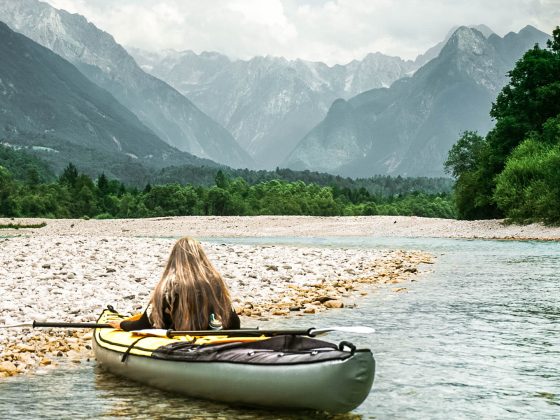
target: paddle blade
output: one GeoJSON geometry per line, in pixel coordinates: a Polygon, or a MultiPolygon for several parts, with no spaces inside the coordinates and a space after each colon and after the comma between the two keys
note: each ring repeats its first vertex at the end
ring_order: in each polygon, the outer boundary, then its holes
{"type": "Polygon", "coordinates": [[[33,327],[33,323],[22,323],[20,324],[14,324],[4,325],[0,325],[0,328],[8,328],[25,327],[33,327]]]}
{"type": "Polygon", "coordinates": [[[372,334],[376,331],[372,328],[364,326],[350,326],[348,327],[333,327],[313,329],[310,334],[313,336],[320,335],[335,331],[338,332],[342,332],[350,334],[372,334]]]}

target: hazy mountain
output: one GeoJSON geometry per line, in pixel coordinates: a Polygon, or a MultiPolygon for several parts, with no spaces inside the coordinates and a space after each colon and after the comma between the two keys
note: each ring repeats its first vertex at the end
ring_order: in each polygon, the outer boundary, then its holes
{"type": "Polygon", "coordinates": [[[338,99],[330,109],[325,119],[305,136],[283,164],[294,169],[308,169],[338,173],[353,176],[369,176],[375,174],[394,174],[428,176],[443,175],[443,165],[449,149],[457,140],[463,130],[477,130],[484,135],[491,127],[492,123],[488,114],[493,100],[508,80],[506,73],[513,68],[515,61],[537,42],[543,46],[549,36],[529,26],[516,34],[511,33],[502,38],[492,33],[487,39],[479,30],[462,27],[456,30],[436,58],[430,61],[411,77],[399,80],[387,89],[376,89],[365,92],[348,100],[338,99]]]}
{"type": "Polygon", "coordinates": [[[202,112],[181,94],[167,84],[141,70],[131,56],[108,34],[100,30],[81,16],[56,9],[45,3],[34,0],[0,0],[0,20],[5,22],[15,31],[20,32],[70,61],[91,80],[111,93],[120,102],[128,108],[163,140],[178,149],[234,166],[246,166],[252,161],[247,154],[236,142],[228,131],[202,112]]]}
{"type": "MultiPolygon", "coordinates": [[[[437,57],[443,48],[455,32],[459,27],[455,26],[449,31],[443,40],[427,50],[426,52],[417,56],[415,63],[418,68],[422,66],[431,60],[437,57]]],[[[481,24],[482,25],[465,25],[466,27],[477,30],[483,34],[485,38],[489,38],[494,33],[492,29],[485,25],[481,24]]]]}
{"type": "Polygon", "coordinates": [[[362,61],[355,60],[345,65],[328,66],[324,63],[299,60],[290,61],[283,58],[271,57],[256,57],[250,60],[231,60],[222,54],[206,52],[199,54],[190,51],[178,52],[170,50],[157,54],[134,49],[128,49],[143,69],[167,82],[190,98],[199,107],[226,127],[243,147],[253,156],[258,166],[270,168],[280,164],[300,139],[323,118],[334,100],[340,97],[347,98],[368,89],[390,85],[396,80],[414,71],[416,67],[413,62],[377,53],[367,55],[362,61]]]}
{"type": "Polygon", "coordinates": [[[13,31],[0,21],[0,125],[0,142],[15,147],[25,146],[42,152],[55,167],[65,166],[70,160],[84,168],[97,173],[119,164],[139,165],[144,164],[154,167],[161,167],[176,164],[212,165],[213,163],[179,151],[164,142],[139,121],[137,117],[107,92],[89,80],[69,62],[26,37],[13,31]]]}

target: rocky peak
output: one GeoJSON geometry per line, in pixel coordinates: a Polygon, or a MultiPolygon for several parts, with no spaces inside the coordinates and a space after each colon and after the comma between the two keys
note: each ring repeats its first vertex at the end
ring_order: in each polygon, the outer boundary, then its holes
{"type": "Polygon", "coordinates": [[[455,31],[447,43],[442,52],[443,53],[449,46],[455,50],[462,51],[467,53],[480,55],[483,54],[487,46],[486,37],[479,31],[475,29],[463,26],[455,31]]]}

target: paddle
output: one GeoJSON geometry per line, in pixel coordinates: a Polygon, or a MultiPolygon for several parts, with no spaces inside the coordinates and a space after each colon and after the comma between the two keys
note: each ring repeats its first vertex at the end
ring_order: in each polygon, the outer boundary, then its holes
{"type": "Polygon", "coordinates": [[[303,330],[295,329],[275,330],[254,328],[256,329],[234,330],[218,330],[196,331],[176,331],[170,330],[166,331],[166,335],[169,337],[184,335],[199,336],[215,336],[219,335],[236,336],[259,336],[263,335],[267,336],[288,335],[303,335],[313,337],[325,334],[329,332],[343,332],[353,334],[370,334],[376,332],[373,328],[362,326],[356,326],[352,327],[338,327],[316,328],[311,328],[303,330]]]}
{"type": "MultiPolygon", "coordinates": [[[[213,330],[181,331],[153,329],[134,331],[139,335],[149,335],[169,337],[184,335],[199,336],[211,336],[226,335],[231,337],[248,336],[259,336],[263,335],[267,336],[288,335],[303,335],[313,337],[331,332],[342,332],[352,334],[370,334],[376,332],[373,328],[362,326],[351,326],[349,327],[332,327],[320,328],[298,329],[262,329],[255,328],[231,330],[213,330]]],[[[113,328],[110,324],[88,323],[50,322],[40,322],[34,321],[31,323],[25,323],[0,326],[0,328],[26,327],[37,328],[48,327],[57,328],[113,328]]]]}
{"type": "Polygon", "coordinates": [[[34,321],[31,323],[27,323],[4,325],[0,325],[0,328],[27,327],[34,328],[42,327],[65,328],[113,328],[110,324],[87,323],[77,323],[55,322],[40,322],[34,321]]]}

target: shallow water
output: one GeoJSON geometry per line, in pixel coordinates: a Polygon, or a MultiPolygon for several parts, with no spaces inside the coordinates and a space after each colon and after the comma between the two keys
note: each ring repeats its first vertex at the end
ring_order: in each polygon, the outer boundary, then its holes
{"type": "MultiPolygon", "coordinates": [[[[322,326],[367,324],[376,328],[376,335],[361,337],[329,335],[331,341],[347,339],[372,349],[377,362],[376,378],[371,393],[364,403],[346,418],[560,418],[560,244],[539,242],[388,238],[246,238],[212,240],[219,242],[343,247],[420,249],[434,253],[438,258],[417,281],[406,285],[408,293],[393,293],[390,287],[381,289],[358,301],[358,308],[332,311],[316,316],[277,320],[274,325],[322,326]]],[[[104,372],[90,363],[41,375],[14,378],[0,382],[0,418],[92,418],[173,418],[188,417],[211,418],[326,418],[321,414],[265,411],[188,399],[131,383],[104,372]]]]}

